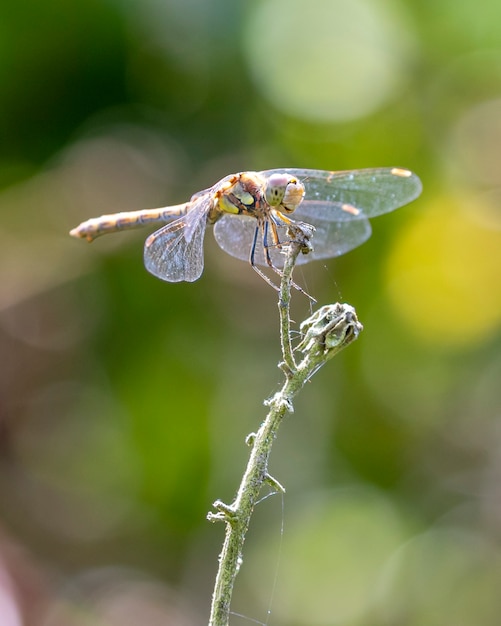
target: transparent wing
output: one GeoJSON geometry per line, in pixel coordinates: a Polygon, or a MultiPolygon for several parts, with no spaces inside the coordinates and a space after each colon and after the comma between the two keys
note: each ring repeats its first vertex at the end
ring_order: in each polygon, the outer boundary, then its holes
{"type": "Polygon", "coordinates": [[[144,261],[146,269],[151,273],[161,279],[170,282],[177,282],[184,281],[193,282],[201,276],[204,264],[203,243],[207,222],[207,215],[211,205],[212,196],[208,194],[199,198],[187,215],[180,218],[168,224],[155,232],[146,240],[144,250],[144,261]]]}
{"type": "Polygon", "coordinates": [[[339,202],[314,202],[305,200],[293,214],[294,219],[303,221],[314,226],[315,230],[311,240],[313,247],[313,252],[299,257],[299,263],[305,263],[313,260],[336,257],[345,254],[365,242],[371,236],[372,230],[368,219],[360,215],[356,218],[346,219],[347,213],[339,202]]]}
{"type": "MultiPolygon", "coordinates": [[[[287,173],[298,178],[305,185],[305,201],[316,202],[331,202],[336,203],[338,207],[344,204],[356,208],[366,217],[372,217],[392,211],[412,201],[420,195],[422,188],[420,179],[414,174],[408,170],[397,168],[380,168],[333,172],[318,170],[285,168],[264,171],[259,173],[267,178],[273,173],[287,173]]],[[[343,210],[342,220],[349,220],[357,219],[358,215],[343,210]]],[[[339,213],[333,212],[333,220],[340,220],[339,213]]],[[[329,219],[326,211],[323,219],[329,219]]]]}
{"type": "MultiPolygon", "coordinates": [[[[247,216],[226,213],[214,225],[214,236],[216,241],[223,251],[237,258],[248,261],[250,257],[250,253],[256,229],[258,225],[257,219],[247,216]]],[[[262,253],[257,258],[256,263],[260,265],[265,264],[262,253]]],[[[257,248],[263,247],[259,241],[257,248]]]]}
{"type": "MultiPolygon", "coordinates": [[[[298,256],[298,265],[319,259],[335,257],[345,253],[361,244],[369,238],[371,233],[371,228],[367,219],[361,218],[349,221],[335,221],[319,218],[315,213],[321,208],[328,211],[330,219],[334,209],[344,213],[340,208],[333,209],[333,203],[327,202],[323,208],[319,202],[310,204],[302,202],[300,215],[298,210],[293,214],[301,220],[313,225],[316,229],[312,239],[313,253],[298,256]]],[[[243,260],[249,260],[251,250],[258,222],[255,218],[246,216],[226,214],[217,221],[214,227],[214,235],[218,244],[226,253],[243,260]]],[[[282,250],[272,245],[271,234],[268,239],[270,256],[274,265],[279,268],[283,266],[284,258],[282,250]]],[[[264,254],[262,235],[259,233],[255,253],[255,264],[263,266],[267,265],[264,254]]],[[[277,230],[281,242],[288,242],[287,225],[278,225],[277,230]]]]}

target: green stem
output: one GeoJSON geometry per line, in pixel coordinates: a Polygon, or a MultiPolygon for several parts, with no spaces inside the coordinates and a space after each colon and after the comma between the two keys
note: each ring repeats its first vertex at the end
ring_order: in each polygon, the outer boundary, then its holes
{"type": "Polygon", "coordinates": [[[292,401],[295,395],[320,367],[344,347],[357,338],[362,328],[357,319],[353,308],[345,304],[325,305],[301,324],[302,340],[297,349],[304,355],[297,365],[293,353],[290,329],[290,302],[293,270],[299,253],[308,251],[308,234],[301,228],[287,250],[279,294],[280,329],[283,361],[280,365],[286,376],[283,386],[273,397],[266,401],[269,411],[258,432],[248,437],[247,441],[252,448],[247,466],[235,499],[229,506],[218,500],[213,504],[217,512],[207,514],[210,521],[225,521],[226,532],[222,550],[219,559],[219,565],[213,594],[209,626],[228,626],[231,600],[235,579],[241,565],[244,541],[254,507],[259,498],[263,483],[273,484],[274,488],[283,489],[278,481],[268,474],[268,461],[277,432],[284,416],[294,411],[292,401]]]}

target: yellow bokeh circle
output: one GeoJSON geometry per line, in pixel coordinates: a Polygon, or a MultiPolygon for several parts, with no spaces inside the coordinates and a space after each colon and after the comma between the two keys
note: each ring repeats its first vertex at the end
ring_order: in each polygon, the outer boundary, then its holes
{"type": "Polygon", "coordinates": [[[482,196],[472,195],[468,197],[444,196],[433,200],[400,232],[388,257],[386,275],[388,292],[397,313],[418,336],[438,346],[449,347],[463,347],[486,339],[499,329],[501,322],[501,230],[495,227],[495,222],[476,218],[488,214],[490,207],[481,204],[482,196]]]}

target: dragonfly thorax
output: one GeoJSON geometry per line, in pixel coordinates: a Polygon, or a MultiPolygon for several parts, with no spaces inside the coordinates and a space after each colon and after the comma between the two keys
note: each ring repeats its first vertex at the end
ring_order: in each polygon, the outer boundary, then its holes
{"type": "Polygon", "coordinates": [[[264,189],[264,182],[259,174],[252,172],[238,174],[233,178],[228,181],[226,186],[219,191],[217,203],[217,210],[220,216],[225,213],[246,215],[258,218],[264,216],[268,210],[268,206],[263,189],[264,189]]]}

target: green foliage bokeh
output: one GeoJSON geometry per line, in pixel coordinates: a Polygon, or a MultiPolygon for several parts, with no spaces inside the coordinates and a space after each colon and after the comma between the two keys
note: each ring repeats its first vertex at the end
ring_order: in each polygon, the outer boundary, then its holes
{"type": "MultiPolygon", "coordinates": [[[[68,229],[97,214],[179,203],[232,172],[284,166],[333,170],[395,165],[412,169],[423,179],[424,193],[414,204],[373,222],[374,234],[366,245],[335,260],[298,269],[296,279],[322,304],[339,300],[354,304],[365,329],[358,342],[326,367],[305,389],[274,453],[272,470],[288,489],[283,562],[289,571],[277,593],[276,624],[453,624],[456,612],[479,626],[496,623],[500,601],[492,590],[500,563],[498,494],[500,390],[501,259],[499,158],[501,139],[501,9],[498,3],[423,3],[406,0],[212,2],[79,0],[71,2],[5,2],[0,10],[0,353],[0,522],[5,540],[0,562],[16,584],[19,576],[6,547],[10,542],[27,549],[22,566],[34,571],[37,602],[24,591],[19,600],[30,624],[65,591],[46,590],[46,581],[75,580],[96,568],[116,566],[147,573],[156,584],[174,589],[202,616],[207,610],[222,532],[204,519],[213,499],[231,500],[246,462],[245,436],[260,424],[264,402],[281,380],[276,293],[247,266],[219,251],[208,228],[204,274],[197,283],[174,285],[155,280],[142,266],[142,245],[147,232],[115,234],[89,245],[69,239],[68,229]],[[324,596],[343,578],[343,606],[324,596]],[[317,571],[322,578],[323,601],[309,588],[317,571]],[[427,575],[441,561],[436,583],[427,589],[427,575]],[[357,553],[356,530],[367,537],[357,553]]],[[[249,567],[236,598],[247,614],[261,620],[269,600],[269,585],[258,575],[275,567],[262,552],[281,523],[258,521],[248,546],[249,567]]],[[[298,323],[310,312],[307,299],[294,293],[294,318],[298,323]]]]}

